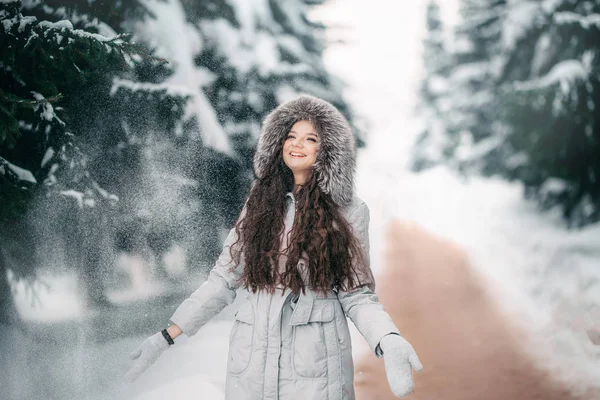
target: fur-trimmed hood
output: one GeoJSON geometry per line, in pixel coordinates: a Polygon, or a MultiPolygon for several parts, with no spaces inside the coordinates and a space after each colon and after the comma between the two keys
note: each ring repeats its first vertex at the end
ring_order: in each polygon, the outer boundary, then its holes
{"type": "Polygon", "coordinates": [[[350,125],[346,119],[335,106],[326,101],[310,95],[302,95],[280,105],[268,114],[264,120],[253,163],[256,176],[262,178],[268,162],[281,151],[284,138],[295,123],[301,120],[308,120],[313,124],[320,138],[320,145],[314,167],[318,183],[322,191],[331,195],[333,201],[341,207],[345,207],[351,204],[354,192],[354,177],[356,162],[356,142],[350,125]]]}

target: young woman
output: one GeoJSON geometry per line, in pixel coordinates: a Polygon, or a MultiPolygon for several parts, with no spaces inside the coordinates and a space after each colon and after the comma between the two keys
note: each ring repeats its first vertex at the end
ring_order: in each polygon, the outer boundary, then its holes
{"type": "Polygon", "coordinates": [[[312,96],[304,95],[276,107],[265,119],[254,159],[255,180],[238,220],[227,236],[223,250],[207,280],[180,305],[170,319],[173,324],[145,340],[130,356],[136,361],[127,374],[129,380],[135,380],[168,348],[181,333],[191,336],[235,298],[237,288],[247,289],[247,298],[235,315],[235,321],[231,332],[226,384],[226,399],[311,400],[354,400],[353,378],[354,374],[347,317],[351,319],[377,356],[384,358],[388,380],[393,392],[400,397],[413,393],[412,368],[420,372],[422,366],[412,346],[403,338],[374,293],[374,281],[369,264],[369,208],[354,194],[355,140],[348,122],[332,104],[312,96]]]}

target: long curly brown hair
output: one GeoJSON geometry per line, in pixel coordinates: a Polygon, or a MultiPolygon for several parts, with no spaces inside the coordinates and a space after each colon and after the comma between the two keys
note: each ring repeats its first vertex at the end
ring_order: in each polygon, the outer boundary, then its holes
{"type": "Polygon", "coordinates": [[[276,286],[280,285],[296,294],[304,292],[306,284],[312,289],[323,293],[333,289],[351,290],[367,282],[361,282],[360,277],[372,277],[365,253],[350,224],[328,194],[321,192],[314,172],[308,181],[295,194],[297,209],[287,248],[280,252],[286,207],[286,193],[293,190],[294,180],[292,171],[285,165],[280,151],[273,159],[264,178],[254,181],[246,202],[246,213],[237,223],[235,227],[238,239],[230,248],[230,253],[235,265],[239,265],[242,253],[246,264],[241,277],[242,284],[254,292],[264,289],[272,293],[276,286]],[[303,278],[302,273],[297,266],[302,254],[305,262],[307,283],[303,278]],[[282,254],[286,254],[287,258],[284,271],[279,273],[279,259],[282,254]],[[241,247],[236,244],[241,241],[241,247]]]}

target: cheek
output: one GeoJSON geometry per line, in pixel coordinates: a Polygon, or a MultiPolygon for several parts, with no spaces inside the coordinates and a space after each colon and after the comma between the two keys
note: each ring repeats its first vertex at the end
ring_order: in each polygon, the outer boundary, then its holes
{"type": "Polygon", "coordinates": [[[317,156],[319,151],[319,148],[316,146],[312,151],[312,152],[311,156],[316,159],[317,156]]]}

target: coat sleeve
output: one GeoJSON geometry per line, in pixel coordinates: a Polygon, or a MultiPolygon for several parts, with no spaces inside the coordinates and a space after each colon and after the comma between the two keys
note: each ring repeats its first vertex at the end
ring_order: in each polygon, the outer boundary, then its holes
{"type": "Polygon", "coordinates": [[[375,283],[370,268],[370,262],[369,235],[368,231],[370,219],[369,208],[363,201],[352,213],[349,217],[349,221],[353,228],[356,236],[363,247],[368,270],[358,275],[362,285],[349,291],[338,290],[338,298],[345,313],[351,320],[367,342],[377,357],[381,357],[383,353],[379,346],[380,340],[388,334],[400,334],[398,329],[384,308],[375,292],[375,283]]]}
{"type": "MultiPolygon", "coordinates": [[[[239,279],[244,269],[244,254],[240,255],[240,263],[233,270],[234,261],[230,255],[230,248],[237,240],[235,225],[229,232],[224,242],[222,251],[215,264],[209,274],[207,280],[186,299],[180,304],[169,320],[178,325],[187,336],[193,336],[205,324],[225,307],[235,300],[237,290],[240,284],[239,279]]],[[[245,205],[237,221],[242,219],[246,210],[245,205]]]]}

